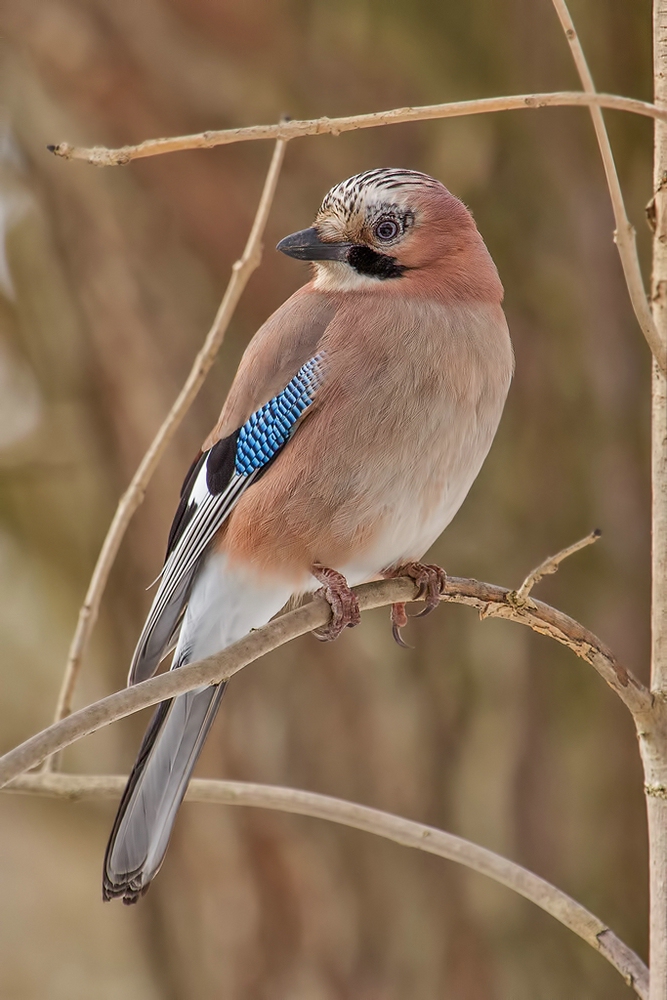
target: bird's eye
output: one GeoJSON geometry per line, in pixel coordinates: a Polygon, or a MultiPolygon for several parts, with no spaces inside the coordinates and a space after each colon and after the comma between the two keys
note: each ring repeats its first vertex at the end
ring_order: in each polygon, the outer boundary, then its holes
{"type": "Polygon", "coordinates": [[[375,227],[374,232],[377,238],[383,241],[389,241],[395,238],[399,232],[399,226],[394,220],[388,219],[382,219],[375,227]]]}

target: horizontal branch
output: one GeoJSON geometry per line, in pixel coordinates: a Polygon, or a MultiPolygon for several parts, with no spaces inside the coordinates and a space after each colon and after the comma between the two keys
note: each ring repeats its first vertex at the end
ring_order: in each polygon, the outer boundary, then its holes
{"type": "MultiPolygon", "coordinates": [[[[459,863],[515,891],[553,916],[604,956],[643,1000],[648,997],[648,970],[640,958],[601,921],[569,896],[525,868],[474,843],[435,828],[375,809],[320,794],[287,788],[236,782],[195,779],[190,783],[186,797],[189,801],[260,807],[322,819],[383,837],[394,842],[459,863]]],[[[127,777],[48,774],[37,774],[18,777],[4,791],[44,795],[73,799],[119,798],[127,777]]]]}
{"type": "Polygon", "coordinates": [[[647,102],[616,95],[571,91],[515,95],[398,109],[338,118],[324,117],[312,120],[289,121],[281,124],[208,131],[188,136],[147,140],[137,145],[128,145],[115,150],[102,147],[85,148],[73,146],[65,142],[48,147],[55,155],[68,159],[82,160],[97,166],[124,165],[136,159],[173,152],[195,149],[208,149],[220,145],[244,141],[278,139],[288,140],[309,135],[338,134],[349,131],[400,123],[447,118],[502,111],[559,106],[601,107],[628,112],[667,122],[667,111],[647,102]]]}
{"type": "MultiPolygon", "coordinates": [[[[111,723],[178,694],[228,678],[251,662],[291,640],[326,624],[331,614],[329,606],[322,598],[317,598],[304,606],[280,616],[221,652],[206,659],[157,676],[111,695],[76,712],[32,737],[0,758],[0,787],[23,772],[37,765],[46,757],[111,723]]],[[[483,617],[500,617],[518,622],[565,645],[593,667],[621,698],[636,719],[650,714],[652,705],[650,692],[620,664],[602,641],[570,617],[541,602],[530,600],[523,602],[517,601],[516,593],[501,587],[468,579],[448,577],[442,601],[464,604],[478,609],[483,617]]],[[[405,578],[368,583],[355,588],[360,610],[415,600],[416,590],[414,582],[405,578]]]]}

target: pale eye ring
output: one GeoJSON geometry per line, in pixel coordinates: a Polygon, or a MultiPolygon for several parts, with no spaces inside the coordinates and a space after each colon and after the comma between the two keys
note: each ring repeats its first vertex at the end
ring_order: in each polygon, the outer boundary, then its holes
{"type": "Polygon", "coordinates": [[[399,233],[399,227],[397,222],[392,219],[386,218],[379,221],[374,228],[374,234],[379,240],[387,242],[393,240],[399,233]]]}

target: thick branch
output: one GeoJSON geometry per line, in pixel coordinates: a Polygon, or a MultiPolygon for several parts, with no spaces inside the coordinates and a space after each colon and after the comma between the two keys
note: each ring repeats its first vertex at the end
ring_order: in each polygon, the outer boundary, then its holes
{"type": "MultiPolygon", "coordinates": [[[[323,599],[317,598],[305,606],[277,618],[242,639],[224,651],[199,662],[168,672],[116,693],[82,709],[39,733],[0,758],[0,787],[16,776],[40,763],[45,757],[115,721],[178,694],[228,678],[248,664],[288,641],[325,624],[330,616],[330,608],[323,599]]],[[[477,607],[483,617],[502,617],[521,623],[567,646],[592,666],[615,691],[638,720],[651,712],[651,695],[638,680],[620,664],[601,640],[565,614],[540,602],[516,603],[515,593],[500,587],[472,580],[449,577],[441,600],[477,607]]],[[[407,578],[372,582],[355,588],[361,610],[415,599],[415,583],[407,578]]]]}
{"type": "MultiPolygon", "coordinates": [[[[508,887],[549,913],[603,955],[643,1000],[648,997],[648,971],[640,958],[601,921],[569,896],[528,870],[482,847],[449,833],[381,811],[335,798],[295,789],[236,782],[196,779],[191,781],[186,796],[189,801],[260,807],[322,819],[383,837],[394,842],[459,863],[508,887]]],[[[5,791],[44,795],[72,799],[119,798],[127,779],[123,776],[96,776],[40,774],[20,776],[5,791]]]]}
{"type": "MultiPolygon", "coordinates": [[[[663,371],[667,370],[667,351],[652,316],[643,281],[637,251],[635,231],[628,218],[621,188],[601,106],[590,105],[590,112],[604,168],[614,214],[616,229],[614,235],[631,301],[636,317],[653,355],[663,371]]],[[[595,85],[565,0],[552,0],[569,44],[584,91],[591,96],[596,94],[595,85]]]]}
{"type": "Polygon", "coordinates": [[[140,464],[131,482],[120,501],[99,555],[77,623],[56,708],[55,721],[62,719],[71,711],[72,697],[86,647],[96,620],[105,586],[126,530],[134,513],[143,500],[146,488],[161,458],[189,409],[217,355],[233,313],[250,276],[258,266],[261,258],[261,241],[274,195],[286,145],[285,140],[278,140],[275,148],[253,224],[243,255],[233,266],[230,281],[211,328],[182,389],[140,464]]]}
{"type": "Polygon", "coordinates": [[[288,121],[281,124],[209,131],[187,136],[147,140],[137,145],[130,145],[115,149],[100,147],[85,148],[72,146],[65,142],[47,147],[56,155],[68,159],[83,160],[97,166],[124,165],[135,159],[167,153],[200,148],[208,149],[215,146],[243,141],[283,138],[287,140],[308,135],[331,134],[398,123],[447,118],[493,112],[552,106],[567,106],[602,107],[619,110],[667,121],[667,112],[649,103],[615,95],[568,91],[498,97],[415,107],[410,107],[346,117],[288,121]]]}

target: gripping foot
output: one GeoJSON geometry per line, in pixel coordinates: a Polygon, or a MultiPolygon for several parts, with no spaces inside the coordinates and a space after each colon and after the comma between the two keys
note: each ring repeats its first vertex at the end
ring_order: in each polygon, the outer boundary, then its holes
{"type": "Polygon", "coordinates": [[[332,617],[329,623],[322,627],[313,631],[313,635],[320,641],[330,641],[336,639],[344,628],[357,626],[360,621],[360,614],[357,598],[348,585],[344,576],[336,571],[316,563],[311,569],[312,575],[324,586],[317,592],[317,596],[323,596],[331,608],[332,617]]]}
{"type": "MultiPolygon", "coordinates": [[[[386,578],[394,578],[404,576],[411,578],[418,587],[417,599],[425,598],[425,608],[413,617],[423,617],[429,614],[438,606],[440,597],[444,590],[446,583],[446,575],[444,570],[437,565],[414,562],[393,568],[381,574],[386,578]]],[[[401,636],[401,630],[407,623],[408,617],[405,610],[405,603],[394,603],[391,610],[392,633],[396,642],[404,648],[410,648],[401,636]]]]}

